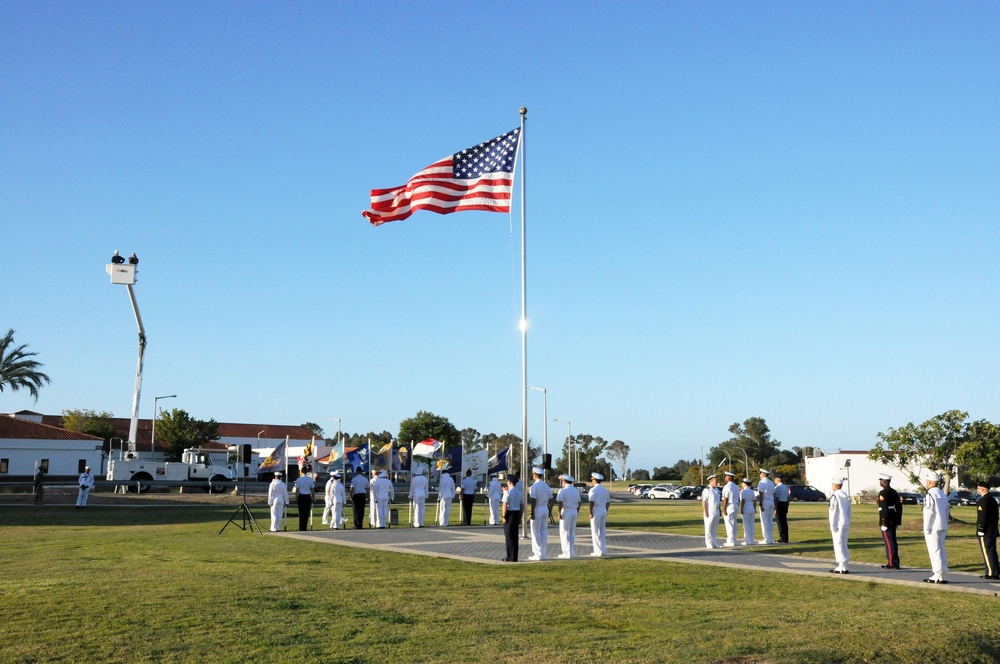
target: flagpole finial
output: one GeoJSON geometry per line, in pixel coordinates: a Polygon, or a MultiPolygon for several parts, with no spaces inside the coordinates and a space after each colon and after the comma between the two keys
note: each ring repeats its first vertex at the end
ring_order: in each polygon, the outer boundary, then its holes
{"type": "Polygon", "coordinates": [[[526,116],[527,112],[527,108],[522,106],[519,110],[521,116],[526,116]]]}

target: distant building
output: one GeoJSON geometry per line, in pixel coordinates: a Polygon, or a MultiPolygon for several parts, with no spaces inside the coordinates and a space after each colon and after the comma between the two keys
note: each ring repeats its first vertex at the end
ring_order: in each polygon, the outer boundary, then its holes
{"type": "Polygon", "coordinates": [[[855,496],[866,490],[879,491],[878,477],[880,473],[886,473],[892,476],[891,486],[898,491],[917,492],[920,488],[910,482],[909,473],[893,466],[868,459],[868,450],[854,451],[843,450],[826,456],[805,458],[805,482],[829,494],[833,478],[840,477],[847,480],[844,488],[850,496],[855,496]]]}
{"type": "Polygon", "coordinates": [[[0,415],[0,480],[26,480],[33,477],[36,469],[41,465],[49,478],[55,480],[75,479],[89,465],[96,475],[102,464],[102,439],[34,421],[33,417],[39,414],[27,412],[30,419],[12,415],[0,415]]]}

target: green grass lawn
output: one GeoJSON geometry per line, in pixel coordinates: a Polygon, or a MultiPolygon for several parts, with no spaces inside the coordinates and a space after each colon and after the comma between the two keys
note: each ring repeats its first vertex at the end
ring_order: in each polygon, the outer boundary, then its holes
{"type": "MultiPolygon", "coordinates": [[[[3,507],[0,513],[1,662],[304,662],[856,662],[994,662],[1000,659],[1000,603],[994,598],[847,580],[628,559],[581,560],[571,564],[498,566],[364,550],[243,532],[231,527],[219,535],[234,506],[204,505],[199,507],[128,509],[94,506],[81,513],[69,507],[3,507]]],[[[653,502],[613,505],[609,527],[701,534],[697,503],[667,504],[653,502]]],[[[773,551],[832,559],[824,504],[792,506],[792,544],[773,551]]],[[[851,547],[854,560],[881,561],[873,507],[855,506],[851,547]]],[[[954,569],[977,570],[979,564],[969,526],[956,525],[947,545],[954,569]]],[[[927,564],[918,528],[919,510],[908,508],[902,556],[904,567],[927,564]]],[[[254,512],[266,530],[266,508],[254,506],[254,512]]],[[[969,520],[973,508],[958,508],[955,516],[969,520]]]]}

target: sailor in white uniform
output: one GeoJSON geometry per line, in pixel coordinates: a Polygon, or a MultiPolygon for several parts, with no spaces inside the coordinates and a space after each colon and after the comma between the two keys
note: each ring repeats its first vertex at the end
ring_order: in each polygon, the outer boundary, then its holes
{"type": "Polygon", "coordinates": [[[442,471],[439,483],[438,499],[439,511],[439,526],[448,526],[450,518],[450,513],[455,494],[456,487],[453,478],[447,473],[442,471]]]}
{"type": "Polygon", "coordinates": [[[763,542],[765,544],[774,545],[774,530],[773,519],[775,510],[774,495],[775,485],[769,478],[770,470],[760,469],[760,480],[757,487],[758,498],[758,502],[760,506],[763,542]]]}
{"type": "Polygon", "coordinates": [[[590,555],[599,557],[606,555],[607,546],[606,541],[606,523],[611,501],[609,491],[601,484],[604,478],[602,474],[595,472],[591,474],[592,486],[588,493],[592,544],[594,549],[590,555]]]}
{"type": "Polygon", "coordinates": [[[90,490],[94,485],[94,477],[90,470],[90,466],[86,466],[84,472],[80,475],[78,480],[79,488],[78,496],[76,504],[76,508],[82,509],[86,507],[90,490]]]}
{"type": "Polygon", "coordinates": [[[717,486],[717,475],[713,474],[708,477],[709,485],[705,487],[702,493],[703,518],[705,529],[705,543],[707,548],[712,549],[720,548],[717,537],[717,532],[720,516],[720,495],[717,486]]]}
{"type": "Polygon", "coordinates": [[[925,582],[943,584],[948,582],[943,576],[948,572],[947,557],[945,546],[950,509],[948,498],[938,486],[942,479],[941,475],[933,472],[924,483],[928,490],[924,498],[923,513],[923,530],[933,573],[931,577],[924,579],[925,582]]]}
{"type": "Polygon", "coordinates": [[[329,525],[331,516],[333,512],[333,493],[335,490],[336,481],[332,472],[324,488],[324,509],[322,513],[321,521],[322,525],[329,525]]]}
{"type": "Polygon", "coordinates": [[[851,515],[851,503],[849,495],[843,488],[844,480],[836,477],[832,482],[832,488],[833,492],[830,499],[829,516],[829,521],[837,567],[829,571],[839,574],[848,574],[847,564],[850,559],[848,548],[848,539],[851,515]]]}
{"type": "Polygon", "coordinates": [[[420,474],[416,474],[412,479],[409,491],[408,497],[412,504],[413,510],[413,520],[412,525],[419,528],[424,526],[425,506],[429,491],[429,482],[427,476],[420,474]]]}
{"type": "Polygon", "coordinates": [[[530,506],[532,554],[527,560],[544,561],[547,556],[548,523],[549,515],[549,503],[552,497],[551,488],[544,482],[544,469],[535,466],[532,470],[534,481],[528,495],[530,506]]]}
{"type": "Polygon", "coordinates": [[[394,497],[394,488],[392,482],[388,479],[386,470],[380,470],[376,479],[372,487],[373,498],[376,506],[376,528],[384,528],[388,527],[389,506],[394,497]]]}
{"type": "Polygon", "coordinates": [[[499,516],[502,497],[502,488],[498,478],[494,475],[489,482],[487,495],[490,507],[489,525],[496,525],[500,524],[500,520],[499,516]]]}
{"type": "Polygon", "coordinates": [[[270,508],[271,516],[271,522],[270,531],[275,532],[279,531],[281,527],[285,508],[288,504],[288,498],[287,487],[284,481],[282,472],[276,472],[273,479],[268,488],[268,504],[270,508]]]}
{"type": "Polygon", "coordinates": [[[564,473],[561,477],[562,486],[555,497],[559,507],[559,531],[561,547],[559,558],[572,558],[575,546],[575,531],[578,518],[578,512],[581,501],[580,491],[573,485],[574,477],[564,473]]]}
{"type": "Polygon", "coordinates": [[[744,535],[743,545],[751,546],[755,544],[755,527],[756,495],[749,478],[743,478],[741,484],[740,498],[744,535]]]}
{"type": "Polygon", "coordinates": [[[726,540],[723,546],[728,547],[734,547],[736,544],[737,532],[737,518],[739,513],[740,497],[740,491],[734,481],[735,474],[726,470],[724,474],[726,482],[722,490],[722,517],[724,521],[726,532],[726,540]]]}
{"type": "Polygon", "coordinates": [[[346,501],[345,496],[345,488],[341,480],[342,475],[340,471],[335,471],[332,475],[334,485],[332,495],[328,500],[332,499],[332,516],[330,522],[330,529],[340,529],[343,524],[343,508],[346,501]]]}

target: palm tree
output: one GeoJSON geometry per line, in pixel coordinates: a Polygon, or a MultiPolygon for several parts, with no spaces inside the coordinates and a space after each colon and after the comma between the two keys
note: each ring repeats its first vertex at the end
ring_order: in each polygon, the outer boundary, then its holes
{"type": "Polygon", "coordinates": [[[13,341],[14,330],[10,329],[6,335],[0,339],[0,393],[8,385],[14,392],[22,388],[26,388],[37,402],[38,396],[38,390],[43,384],[50,382],[49,376],[37,370],[42,366],[39,362],[29,359],[38,353],[26,351],[26,344],[13,348],[13,341]]]}

